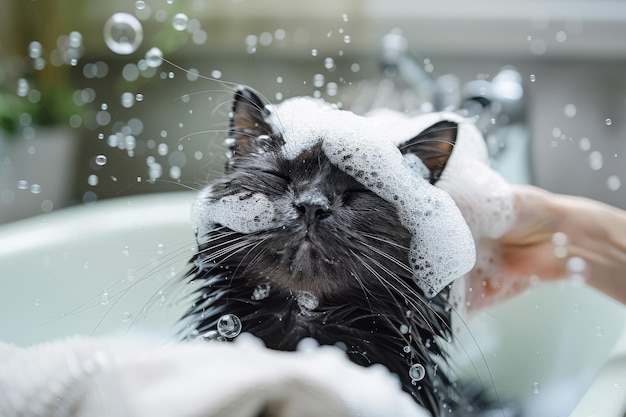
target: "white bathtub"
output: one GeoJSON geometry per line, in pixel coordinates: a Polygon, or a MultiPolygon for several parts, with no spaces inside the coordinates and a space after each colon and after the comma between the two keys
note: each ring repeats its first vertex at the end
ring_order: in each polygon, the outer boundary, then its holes
{"type": "MultiPolygon", "coordinates": [[[[186,307],[179,286],[169,286],[183,273],[195,247],[189,213],[195,193],[175,193],[112,200],[64,210],[0,227],[0,340],[24,346],[69,335],[152,334],[167,340],[175,323],[186,307]]],[[[486,386],[495,386],[501,398],[516,398],[525,401],[528,416],[623,417],[626,411],[626,309],[592,290],[567,284],[539,287],[511,301],[484,312],[472,319],[460,336],[460,347],[455,350],[455,359],[470,377],[478,377],[486,386]]]]}

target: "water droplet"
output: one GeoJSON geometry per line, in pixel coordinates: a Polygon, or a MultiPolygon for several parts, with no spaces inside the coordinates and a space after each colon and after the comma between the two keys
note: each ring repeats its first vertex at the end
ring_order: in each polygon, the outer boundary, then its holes
{"type": "Polygon", "coordinates": [[[592,151],[589,155],[589,161],[590,167],[592,170],[596,170],[596,171],[601,169],[603,165],[603,161],[602,154],[598,151],[592,151]]]}
{"type": "Polygon", "coordinates": [[[596,337],[599,338],[603,338],[605,331],[603,327],[601,326],[597,326],[595,330],[596,330],[596,337]]]}
{"type": "Polygon", "coordinates": [[[568,237],[565,233],[559,232],[557,232],[553,234],[552,238],[552,242],[554,246],[563,246],[567,245],[568,241],[568,237]]]}
{"type": "Polygon", "coordinates": [[[409,330],[409,328],[406,324],[402,324],[399,329],[402,334],[407,334],[409,330]]]}
{"type": "Polygon", "coordinates": [[[591,148],[591,143],[589,139],[585,137],[584,137],[580,139],[579,144],[580,149],[585,152],[590,150],[591,148]]]}
{"type": "Polygon", "coordinates": [[[95,157],[95,161],[96,165],[101,166],[107,165],[106,164],[108,160],[106,156],[101,154],[95,157]]]}
{"type": "Polygon", "coordinates": [[[36,59],[41,57],[43,50],[42,44],[40,42],[34,41],[30,43],[28,47],[29,55],[32,59],[36,59]]]}
{"type": "Polygon", "coordinates": [[[145,57],[145,62],[149,68],[157,68],[162,64],[163,60],[163,54],[161,50],[157,47],[152,47],[146,52],[145,57]]]}
{"type": "Polygon", "coordinates": [[[218,319],[217,326],[217,330],[220,335],[227,338],[233,338],[239,335],[242,329],[242,324],[240,318],[233,314],[225,314],[218,319]]]}
{"type": "Polygon", "coordinates": [[[574,257],[571,257],[567,260],[566,265],[567,270],[571,273],[583,273],[586,267],[586,263],[584,259],[580,257],[576,256],[572,256],[574,257]]]}
{"type": "Polygon", "coordinates": [[[251,297],[254,300],[260,300],[264,299],[268,297],[270,293],[270,285],[268,284],[261,284],[257,286],[256,286],[251,297]]]}
{"type": "Polygon", "coordinates": [[[534,382],[532,388],[532,393],[535,394],[539,394],[541,386],[540,385],[538,382],[534,382]]]}
{"type": "Polygon", "coordinates": [[[132,314],[131,313],[126,311],[127,312],[123,312],[121,317],[121,321],[125,323],[129,322],[132,318],[132,314]]]}
{"type": "Polygon", "coordinates": [[[335,67],[334,59],[331,57],[326,57],[324,61],[324,67],[329,71],[334,69],[335,67]]]}
{"type": "Polygon", "coordinates": [[[530,82],[535,82],[536,80],[536,76],[533,74],[532,74],[529,76],[530,82]]]}
{"type": "Polygon", "coordinates": [[[607,178],[607,187],[612,191],[616,191],[620,189],[621,187],[621,181],[619,177],[615,175],[612,175],[607,178]]]}
{"type": "Polygon", "coordinates": [[[572,118],[576,116],[577,111],[576,107],[572,104],[567,104],[564,108],[564,112],[567,117],[572,118]]]}
{"type": "Polygon", "coordinates": [[[104,38],[106,44],[112,52],[122,55],[127,55],[137,51],[143,40],[143,29],[138,19],[134,16],[128,13],[123,12],[119,12],[112,15],[105,24],[103,32],[104,38]]]}
{"type": "Polygon", "coordinates": [[[172,23],[173,28],[178,31],[183,31],[187,29],[187,24],[188,26],[189,19],[187,15],[183,13],[177,13],[174,17],[172,23]]]}
{"type": "Polygon", "coordinates": [[[610,118],[606,118],[605,120],[605,124],[608,126],[612,125],[612,119],[610,118]]]}
{"type": "Polygon", "coordinates": [[[425,376],[426,375],[426,371],[423,365],[419,364],[413,364],[409,369],[409,375],[413,382],[414,381],[418,381],[422,380],[425,376]]]}

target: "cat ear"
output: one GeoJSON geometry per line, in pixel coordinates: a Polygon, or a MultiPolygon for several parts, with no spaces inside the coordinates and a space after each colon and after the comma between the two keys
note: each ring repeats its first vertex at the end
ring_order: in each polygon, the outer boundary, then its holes
{"type": "Polygon", "coordinates": [[[241,86],[236,91],[234,97],[232,111],[230,117],[229,137],[227,143],[233,156],[239,156],[249,153],[253,148],[255,139],[263,135],[271,135],[272,131],[270,126],[266,123],[265,119],[271,113],[267,109],[262,99],[251,89],[247,87],[241,86]]]}
{"type": "Polygon", "coordinates": [[[457,138],[458,124],[450,121],[441,121],[431,126],[413,138],[403,143],[399,146],[400,151],[404,154],[410,153],[418,156],[427,168],[430,173],[429,179],[432,185],[439,179],[451,154],[453,148],[457,138]]]}

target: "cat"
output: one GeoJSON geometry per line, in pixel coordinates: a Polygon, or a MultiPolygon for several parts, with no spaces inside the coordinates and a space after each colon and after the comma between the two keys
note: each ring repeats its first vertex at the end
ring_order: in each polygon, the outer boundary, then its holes
{"type": "Polygon", "coordinates": [[[222,177],[209,184],[200,194],[193,209],[198,248],[187,279],[195,285],[195,302],[184,317],[188,325],[184,337],[231,341],[243,330],[262,340],[268,348],[293,351],[303,339],[312,338],[322,345],[334,345],[344,350],[351,361],[362,366],[382,364],[399,378],[405,391],[435,416],[479,416],[500,406],[483,395],[481,387],[458,382],[452,372],[446,345],[453,339],[453,318],[463,307],[463,288],[455,285],[475,264],[475,235],[482,226],[480,215],[468,225],[454,200],[437,185],[444,180],[460,133],[474,133],[469,123],[454,113],[434,113],[413,119],[383,110],[366,118],[313,98],[293,98],[275,106],[264,102],[251,88],[239,87],[234,96],[228,139],[229,157],[222,177]]]}

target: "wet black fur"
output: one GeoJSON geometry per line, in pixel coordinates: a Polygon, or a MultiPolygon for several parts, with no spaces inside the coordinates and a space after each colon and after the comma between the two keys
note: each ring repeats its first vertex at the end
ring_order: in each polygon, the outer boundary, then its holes
{"type": "MultiPolygon", "coordinates": [[[[277,150],[284,143],[280,133],[271,131],[262,119],[266,114],[259,99],[247,89],[236,92],[231,129],[233,156],[222,179],[213,183],[209,198],[216,200],[226,195],[264,193],[276,208],[275,228],[244,235],[217,225],[205,236],[198,236],[200,244],[188,280],[195,281],[197,298],[186,317],[193,331],[186,336],[214,339],[217,320],[226,313],[236,314],[241,320],[243,330],[262,339],[269,348],[292,351],[303,338],[313,338],[322,345],[335,345],[345,350],[350,360],[360,365],[382,364],[399,377],[404,390],[436,416],[483,416],[481,394],[472,392],[454,381],[443,346],[453,337],[450,327],[451,315],[447,289],[431,299],[426,298],[414,282],[408,262],[408,249],[411,236],[399,221],[394,206],[376,195],[352,177],[331,164],[319,146],[315,146],[293,160],[284,159],[277,150]],[[306,291],[319,296],[319,306],[312,311],[302,308],[297,301],[299,291],[306,291]],[[297,199],[311,189],[319,190],[327,199],[328,205],[308,204],[297,199]],[[424,366],[427,375],[420,381],[412,381],[408,369],[416,362],[424,366]],[[263,300],[253,296],[258,285],[269,285],[269,294],[263,300]],[[236,121],[237,116],[246,122],[243,126],[236,121]]],[[[419,154],[419,145],[407,147],[419,154]]]]}

